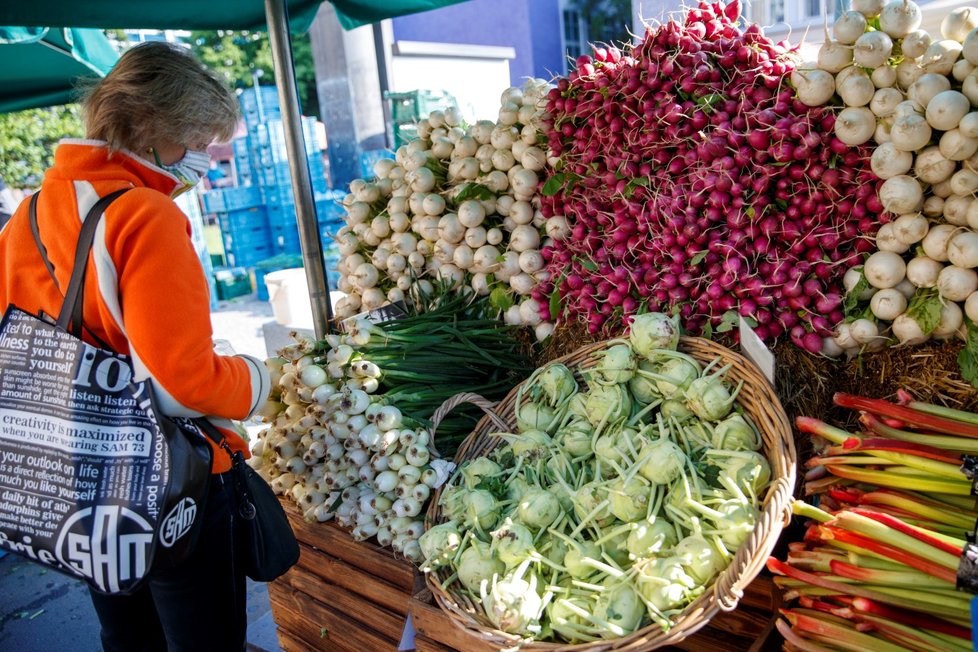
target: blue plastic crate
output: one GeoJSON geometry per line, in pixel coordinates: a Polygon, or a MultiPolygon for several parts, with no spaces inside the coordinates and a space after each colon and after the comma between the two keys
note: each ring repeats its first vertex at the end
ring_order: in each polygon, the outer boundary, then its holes
{"type": "Polygon", "coordinates": [[[200,194],[204,212],[207,213],[220,213],[227,211],[224,199],[224,194],[222,189],[214,189],[200,194]]]}
{"type": "Polygon", "coordinates": [[[236,249],[227,254],[229,264],[242,267],[253,267],[255,264],[276,254],[270,242],[267,242],[261,245],[255,245],[248,247],[236,249]]]}
{"type": "Polygon", "coordinates": [[[279,103],[277,86],[272,85],[267,85],[243,89],[239,96],[239,102],[241,106],[243,116],[247,120],[250,115],[257,115],[260,106],[263,111],[279,111],[279,103]]]}
{"type": "Polygon", "coordinates": [[[297,216],[294,204],[281,204],[279,205],[271,205],[267,206],[268,220],[270,226],[273,230],[277,228],[284,228],[297,229],[297,216]]]}
{"type": "Polygon", "coordinates": [[[229,212],[258,207],[262,204],[262,198],[259,188],[255,186],[246,186],[223,189],[224,197],[225,210],[229,212]]]}
{"type": "Polygon", "coordinates": [[[234,156],[247,159],[250,155],[250,141],[248,136],[232,139],[232,145],[234,156]]]}
{"type": "Polygon", "coordinates": [[[343,218],[346,213],[345,209],[339,201],[331,199],[322,200],[317,200],[316,205],[318,220],[321,224],[329,222],[343,222],[343,218]]]}
{"type": "Polygon", "coordinates": [[[243,232],[267,229],[268,225],[268,219],[266,206],[261,205],[251,207],[217,213],[218,221],[222,231],[229,232],[243,232]]]}
{"type": "Polygon", "coordinates": [[[395,155],[392,151],[384,149],[378,149],[365,151],[360,154],[360,159],[361,177],[365,179],[370,179],[376,176],[373,169],[375,163],[381,159],[394,159],[395,155]]]}
{"type": "MultiPolygon", "coordinates": [[[[246,265],[247,263],[238,262],[234,263],[231,259],[231,254],[235,254],[239,255],[246,251],[255,250],[260,250],[265,252],[264,257],[269,257],[272,253],[271,246],[272,240],[270,231],[266,230],[258,237],[254,236],[230,235],[225,235],[224,239],[225,253],[230,263],[238,265],[246,265]]],[[[253,259],[258,261],[261,257],[253,259]]]]}

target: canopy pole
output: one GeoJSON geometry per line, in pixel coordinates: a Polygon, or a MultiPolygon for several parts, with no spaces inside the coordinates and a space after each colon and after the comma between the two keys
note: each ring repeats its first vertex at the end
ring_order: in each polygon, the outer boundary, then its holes
{"type": "Polygon", "coordinates": [[[316,338],[321,339],[331,332],[332,313],[323,252],[301,123],[297,88],[285,0],[264,0],[271,50],[281,109],[285,141],[293,187],[302,255],[312,308],[312,313],[316,338]]]}

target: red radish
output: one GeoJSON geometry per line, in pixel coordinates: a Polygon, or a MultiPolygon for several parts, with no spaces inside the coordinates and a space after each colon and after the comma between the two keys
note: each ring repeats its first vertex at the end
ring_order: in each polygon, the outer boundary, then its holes
{"type": "MultiPolygon", "coordinates": [[[[615,61],[583,62],[549,95],[548,156],[560,156],[563,168],[540,181],[556,193],[541,197],[541,213],[559,217],[569,236],[553,240],[542,252],[560,299],[561,319],[582,319],[594,333],[617,328],[638,310],[677,310],[689,332],[718,328],[737,313],[755,321],[758,335],[770,341],[787,332],[794,343],[816,354],[841,318],[842,274],[870,250],[882,208],[866,148],[852,149],[833,135],[837,119],[830,109],[806,106],[787,84],[796,64],[789,49],[766,38],[757,26],[741,27],[735,22],[740,5],[701,4],[679,21],[647,29],[644,40],[615,61]]],[[[547,313],[551,298],[539,289],[532,296],[547,313]]]]}

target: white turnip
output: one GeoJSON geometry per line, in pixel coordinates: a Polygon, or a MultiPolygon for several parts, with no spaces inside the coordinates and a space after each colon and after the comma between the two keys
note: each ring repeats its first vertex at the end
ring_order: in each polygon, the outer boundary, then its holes
{"type": "Polygon", "coordinates": [[[919,66],[915,60],[909,59],[905,59],[896,66],[896,81],[898,88],[907,89],[924,73],[923,69],[919,66]]]}
{"type": "Polygon", "coordinates": [[[904,99],[903,93],[895,88],[887,87],[876,90],[870,102],[870,109],[878,118],[885,118],[893,115],[897,107],[904,99]]]}
{"type": "Polygon", "coordinates": [[[968,112],[961,120],[958,126],[959,131],[965,136],[970,138],[974,138],[978,137],[978,112],[968,112]]]}
{"type": "MultiPolygon", "coordinates": [[[[916,114],[910,114],[896,118],[891,129],[891,141],[894,146],[901,151],[914,152],[920,150],[930,141],[932,133],[931,128],[923,116],[916,114]]],[[[842,111],[859,111],[863,109],[846,109],[842,111]]],[[[838,135],[838,121],[836,127],[838,135]]]]}
{"type": "Polygon", "coordinates": [[[963,314],[960,306],[956,303],[952,301],[946,301],[942,303],[940,318],[931,335],[934,339],[943,340],[955,336],[963,324],[963,314]]]}
{"type": "Polygon", "coordinates": [[[978,28],[974,28],[967,34],[963,41],[963,45],[962,56],[971,63],[978,66],[978,28]]]}
{"type": "Polygon", "coordinates": [[[932,146],[924,149],[918,153],[914,162],[914,174],[920,181],[930,184],[936,184],[949,179],[957,167],[955,162],[948,159],[941,153],[939,147],[932,146]]]}
{"type": "Polygon", "coordinates": [[[892,321],[907,309],[908,302],[906,297],[898,290],[894,288],[881,290],[874,295],[870,302],[870,309],[875,316],[879,319],[887,321],[892,321]]]}
{"type": "Polygon", "coordinates": [[[905,312],[894,320],[892,326],[893,333],[901,344],[906,345],[913,345],[922,343],[928,340],[928,335],[924,333],[919,323],[905,312]]]}
{"type": "Polygon", "coordinates": [[[839,43],[827,38],[820,48],[817,56],[818,68],[834,74],[838,73],[853,63],[853,50],[852,46],[839,43]]]}
{"type": "Polygon", "coordinates": [[[873,69],[885,64],[889,58],[893,48],[893,41],[885,32],[872,31],[865,33],[858,37],[853,47],[853,60],[856,65],[873,69]]]}
{"type": "Polygon", "coordinates": [[[978,267],[978,233],[971,231],[965,230],[955,234],[948,240],[947,247],[948,260],[955,266],[967,269],[972,269],[978,267]]]}
{"type": "Polygon", "coordinates": [[[833,25],[833,35],[838,42],[845,44],[853,44],[866,31],[867,23],[866,16],[855,10],[843,12],[833,25]]]}
{"type": "Polygon", "coordinates": [[[878,289],[892,288],[902,281],[906,274],[906,265],[901,256],[895,253],[886,251],[878,251],[869,256],[864,265],[864,275],[869,284],[878,289]]]}
{"type": "Polygon", "coordinates": [[[930,288],[935,286],[939,275],[944,266],[939,262],[927,256],[918,256],[907,262],[907,279],[915,286],[919,288],[930,288]]]}
{"type": "Polygon", "coordinates": [[[910,213],[902,215],[892,222],[895,237],[908,246],[919,242],[927,233],[929,229],[929,224],[926,218],[919,213],[910,213]]]}
{"type": "Polygon", "coordinates": [[[846,76],[842,82],[837,80],[836,91],[847,106],[854,107],[859,107],[866,106],[873,99],[876,89],[868,74],[857,67],[852,67],[858,72],[846,76]]]}
{"type": "Polygon", "coordinates": [[[882,65],[873,70],[871,77],[874,84],[877,88],[888,88],[893,86],[896,82],[897,77],[896,70],[893,66],[887,65],[882,65]]]}
{"type": "Polygon", "coordinates": [[[891,142],[887,142],[874,149],[870,162],[872,171],[880,178],[885,180],[905,173],[909,171],[914,162],[913,156],[910,152],[898,150],[891,142]]]}
{"type": "Polygon", "coordinates": [[[964,311],[966,316],[974,323],[978,323],[978,292],[974,292],[968,296],[964,304],[964,311]]]}
{"type": "Polygon", "coordinates": [[[975,65],[965,59],[961,58],[954,65],[952,69],[952,76],[957,82],[962,82],[976,69],[975,65]]]}
{"type": "Polygon", "coordinates": [[[899,215],[917,210],[922,201],[923,190],[919,182],[914,178],[907,175],[899,175],[884,181],[879,191],[879,198],[885,210],[899,215]]]}
{"type": "Polygon", "coordinates": [[[944,219],[950,224],[957,226],[963,226],[967,224],[967,218],[971,206],[974,202],[974,196],[970,195],[952,195],[945,200],[943,215],[944,219]]]}
{"type": "Polygon", "coordinates": [[[893,223],[886,223],[881,226],[878,231],[875,239],[878,250],[900,254],[904,253],[909,249],[910,245],[905,243],[897,237],[894,225],[893,223]]]}
{"type": "Polygon", "coordinates": [[[978,9],[971,7],[962,7],[950,11],[944,18],[941,23],[940,29],[942,36],[946,39],[951,39],[962,43],[966,38],[970,31],[978,27],[978,9]]]}
{"type": "Polygon", "coordinates": [[[962,48],[962,43],[948,39],[944,39],[931,44],[921,58],[920,63],[921,68],[927,73],[934,73],[942,75],[950,75],[954,65],[961,56],[962,48]]]}
{"type": "Polygon", "coordinates": [[[969,112],[971,105],[967,97],[959,92],[952,90],[947,90],[934,95],[926,105],[926,111],[925,115],[928,122],[934,129],[945,131],[957,128],[962,118],[969,112]]]}
{"type": "Polygon", "coordinates": [[[945,157],[954,161],[963,161],[978,153],[978,138],[969,138],[962,134],[959,129],[951,129],[943,134],[939,142],[939,147],[941,152],[945,157]]]}
{"type": "Polygon", "coordinates": [[[867,344],[879,337],[879,333],[878,326],[872,321],[868,319],[862,318],[854,321],[849,324],[849,333],[852,339],[858,344],[867,344]]]}
{"type": "MultiPolygon", "coordinates": [[[[847,293],[853,292],[859,282],[863,277],[863,266],[857,266],[848,270],[843,277],[843,284],[847,293]]],[[[863,301],[870,299],[877,290],[871,286],[861,291],[857,298],[858,300],[863,301]]]]}
{"type": "Polygon", "coordinates": [[[867,18],[878,16],[882,11],[884,4],[883,0],[852,0],[851,5],[852,10],[857,11],[867,18]]]}
{"type": "Polygon", "coordinates": [[[951,84],[946,76],[933,73],[927,73],[920,76],[907,90],[907,98],[918,102],[922,108],[926,108],[931,99],[940,93],[951,89],[951,84]]]}
{"type": "Polygon", "coordinates": [[[962,168],[953,174],[949,181],[953,193],[957,195],[962,195],[975,193],[978,189],[978,174],[973,170],[966,168],[962,168]]]}
{"type": "Polygon", "coordinates": [[[822,106],[830,100],[835,91],[835,79],[831,73],[820,69],[795,70],[791,76],[791,80],[797,91],[798,99],[807,106],[822,106]]]}
{"type": "Polygon", "coordinates": [[[918,29],[911,32],[904,37],[901,43],[901,50],[904,56],[910,59],[916,59],[924,55],[927,49],[932,44],[932,38],[929,33],[924,30],[918,29]]]}
{"type": "Polygon", "coordinates": [[[957,231],[957,227],[945,224],[938,224],[931,227],[928,233],[920,243],[926,255],[932,259],[939,262],[944,262],[948,261],[947,252],[947,244],[949,240],[957,231]]]}
{"type": "Polygon", "coordinates": [[[922,20],[922,14],[918,5],[910,0],[892,0],[885,4],[881,11],[879,21],[881,29],[893,38],[902,38],[919,27],[922,20]]]}
{"type": "MultiPolygon", "coordinates": [[[[872,138],[876,128],[875,116],[869,109],[862,107],[847,107],[840,112],[836,119],[835,126],[835,133],[838,138],[847,145],[854,146],[862,144],[868,141],[872,138]]],[[[915,137],[918,141],[921,135],[914,130],[916,125],[907,124],[905,128],[905,135],[903,140],[905,144],[916,142],[915,137]]],[[[928,129],[927,140],[930,138],[929,129],[922,117],[920,119],[928,129]]]]}

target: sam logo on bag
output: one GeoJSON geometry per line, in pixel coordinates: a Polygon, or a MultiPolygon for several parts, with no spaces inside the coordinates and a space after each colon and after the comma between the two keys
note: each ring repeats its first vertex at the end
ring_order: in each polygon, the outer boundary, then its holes
{"type": "Polygon", "coordinates": [[[153,530],[149,522],[137,513],[125,507],[113,505],[102,505],[82,509],[71,515],[65,522],[58,536],[55,552],[59,562],[79,575],[88,578],[96,586],[105,592],[116,592],[141,579],[146,573],[153,535],[153,530]]]}
{"type": "Polygon", "coordinates": [[[185,497],[173,507],[164,519],[161,525],[161,533],[160,540],[163,546],[168,548],[172,546],[192,528],[197,512],[197,505],[193,499],[185,497]]]}

